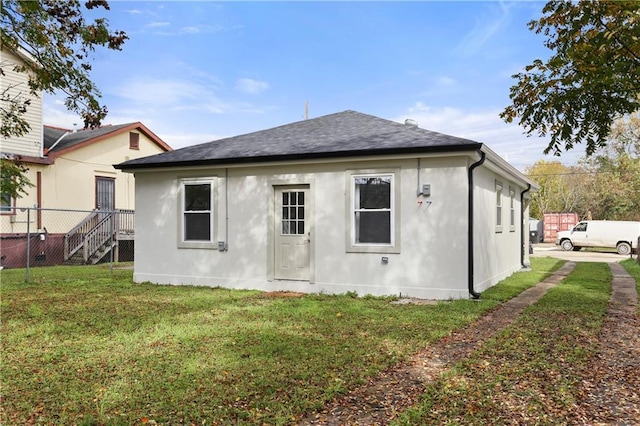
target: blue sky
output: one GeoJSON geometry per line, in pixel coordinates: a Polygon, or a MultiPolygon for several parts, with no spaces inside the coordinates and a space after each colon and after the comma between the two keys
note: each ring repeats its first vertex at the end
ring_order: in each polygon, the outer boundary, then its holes
{"type": "MultiPolygon", "coordinates": [[[[104,124],[140,121],[175,148],[278,126],[304,119],[306,101],[310,118],[347,110],[353,110],[400,122],[412,117],[423,128],[483,142],[521,170],[540,159],[553,160],[558,158],[542,155],[548,141],[536,137],[526,138],[518,126],[505,124],[497,115],[508,105],[512,76],[535,58],[547,59],[549,52],[543,45],[544,37],[528,31],[526,23],[540,16],[544,2],[423,1],[407,2],[254,2],[162,1],[135,2],[111,0],[111,11],[104,13],[113,29],[125,30],[130,38],[120,52],[96,50],[92,75],[110,112],[104,124]]],[[[45,96],[45,124],[69,127],[82,121],[64,109],[62,97],[45,96]]],[[[559,159],[566,164],[574,164],[585,148],[580,146],[559,159]]]]}

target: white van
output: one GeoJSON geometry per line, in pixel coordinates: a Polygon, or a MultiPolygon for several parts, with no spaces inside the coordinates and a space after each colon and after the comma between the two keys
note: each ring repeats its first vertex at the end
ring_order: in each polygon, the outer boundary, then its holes
{"type": "Polygon", "coordinates": [[[637,251],[640,234],[640,222],[630,221],[614,221],[591,220],[578,222],[571,231],[562,231],[557,234],[556,245],[560,245],[564,251],[579,250],[583,247],[595,247],[616,248],[618,254],[625,255],[629,255],[632,251],[637,251]]]}

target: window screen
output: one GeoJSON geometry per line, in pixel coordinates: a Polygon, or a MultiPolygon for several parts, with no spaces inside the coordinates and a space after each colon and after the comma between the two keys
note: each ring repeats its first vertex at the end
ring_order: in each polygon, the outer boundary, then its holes
{"type": "Polygon", "coordinates": [[[211,183],[185,183],[183,192],[184,210],[184,222],[183,220],[184,229],[183,237],[184,241],[205,241],[207,242],[212,240],[212,187],[211,183]]]}
{"type": "Polygon", "coordinates": [[[392,244],[392,175],[381,175],[377,176],[353,176],[354,194],[353,219],[355,235],[355,244],[392,244]]]}

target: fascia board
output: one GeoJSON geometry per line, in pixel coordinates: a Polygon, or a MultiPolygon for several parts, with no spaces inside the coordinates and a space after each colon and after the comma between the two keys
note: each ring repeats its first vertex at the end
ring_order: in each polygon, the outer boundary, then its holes
{"type": "Polygon", "coordinates": [[[524,186],[531,185],[530,191],[534,192],[539,190],[540,186],[517,169],[485,145],[483,145],[481,149],[485,153],[487,161],[485,161],[485,166],[495,172],[508,179],[514,180],[520,183],[524,184],[524,186]]]}
{"type": "Polygon", "coordinates": [[[246,163],[231,163],[215,164],[167,166],[163,167],[142,167],[120,168],[121,171],[127,173],[150,173],[161,172],[192,171],[218,169],[260,168],[286,166],[324,164],[330,164],[360,162],[383,161],[389,161],[422,158],[420,159],[439,158],[466,157],[475,158],[477,151],[469,150],[471,151],[441,152],[414,154],[405,154],[389,155],[385,156],[375,155],[356,157],[344,157],[281,161],[246,163]]]}

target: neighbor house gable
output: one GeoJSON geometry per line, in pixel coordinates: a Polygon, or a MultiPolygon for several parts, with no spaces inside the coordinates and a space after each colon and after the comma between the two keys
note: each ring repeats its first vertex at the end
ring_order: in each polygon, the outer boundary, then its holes
{"type": "Polygon", "coordinates": [[[104,126],[94,129],[75,131],[68,130],[65,134],[64,129],[46,126],[45,134],[49,136],[45,138],[45,154],[53,160],[58,157],[93,144],[112,138],[115,136],[130,132],[139,132],[144,135],[153,143],[159,147],[162,151],[170,151],[173,149],[168,145],[154,133],[140,122],[104,126]]]}

